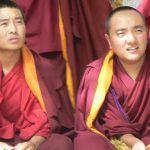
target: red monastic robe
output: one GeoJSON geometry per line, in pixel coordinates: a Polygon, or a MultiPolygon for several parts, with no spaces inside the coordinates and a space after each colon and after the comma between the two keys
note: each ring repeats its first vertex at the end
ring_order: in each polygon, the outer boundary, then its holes
{"type": "Polygon", "coordinates": [[[0,107],[0,126],[1,124],[0,133],[0,138],[5,139],[11,139],[15,137],[16,135],[20,137],[21,139],[26,140],[30,139],[33,135],[37,135],[42,136],[46,138],[50,135],[50,124],[48,123],[48,119],[46,114],[41,107],[37,99],[32,93],[27,84],[25,80],[21,62],[18,62],[14,67],[7,75],[3,76],[2,73],[2,68],[0,68],[0,72],[1,76],[0,78],[1,92],[0,98],[1,96],[0,107]]]}
{"type": "MultiPolygon", "coordinates": [[[[24,79],[24,74],[21,64],[17,64],[8,75],[4,76],[1,82],[4,82],[3,88],[4,88],[6,95],[0,94],[0,106],[2,111],[0,113],[0,135],[2,139],[12,145],[14,145],[19,142],[23,140],[27,140],[34,135],[39,135],[47,138],[46,142],[40,146],[40,150],[52,150],[56,149],[63,150],[72,150],[73,146],[71,141],[68,136],[72,137],[73,119],[73,114],[71,105],[68,99],[70,98],[66,94],[66,88],[63,83],[58,76],[51,64],[48,60],[40,56],[34,52],[32,52],[33,57],[35,62],[36,72],[41,93],[43,98],[46,111],[44,111],[39,103],[35,97],[32,93],[25,80],[24,79]],[[5,96],[6,100],[4,101],[5,96]],[[31,99],[29,102],[29,98],[31,99]]],[[[34,71],[28,68],[28,72],[34,71]]],[[[28,59],[28,64],[32,63],[28,59]]]]}
{"type": "Polygon", "coordinates": [[[75,139],[75,150],[85,149],[88,150],[92,147],[93,150],[99,150],[99,148],[102,150],[114,150],[115,148],[109,141],[109,139],[116,138],[124,134],[129,133],[133,134],[143,141],[146,145],[150,143],[150,110],[149,112],[150,104],[150,94],[149,90],[150,78],[150,65],[149,54],[148,54],[142,67],[135,81],[131,78],[125,71],[116,57],[114,57],[114,72],[112,82],[108,93],[106,96],[105,101],[101,108],[97,117],[94,122],[94,127],[104,135],[104,136],[94,133],[87,127],[86,123],[86,119],[89,113],[96,88],[99,74],[103,62],[103,58],[100,59],[88,65],[84,75],[79,89],[77,102],[76,117],[76,121],[75,128],[78,135],[75,139]]]}

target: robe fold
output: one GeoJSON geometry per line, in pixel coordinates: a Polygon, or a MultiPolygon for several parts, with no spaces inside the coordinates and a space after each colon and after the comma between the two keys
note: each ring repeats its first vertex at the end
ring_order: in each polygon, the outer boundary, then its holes
{"type": "MultiPolygon", "coordinates": [[[[66,85],[64,81],[65,80],[65,76],[63,73],[61,78],[60,79],[60,75],[51,63],[50,61],[45,58],[40,56],[36,53],[33,50],[32,52],[33,56],[34,56],[37,74],[38,79],[40,87],[44,101],[46,109],[47,114],[51,123],[55,125],[52,126],[52,130],[60,132],[61,128],[64,127],[70,129],[74,127],[73,111],[69,98],[66,85]]],[[[62,71],[65,67],[65,65],[62,65],[62,71]]],[[[57,62],[61,63],[61,60],[57,62]]],[[[62,58],[61,56],[60,60],[62,58]]]]}
{"type": "Polygon", "coordinates": [[[142,140],[146,145],[150,144],[150,110],[149,112],[150,104],[150,93],[149,89],[150,81],[150,68],[149,53],[147,53],[147,56],[143,65],[136,79],[134,80],[129,76],[123,68],[121,64],[116,56],[113,57],[114,65],[113,70],[114,70],[111,84],[108,92],[96,118],[95,117],[93,125],[102,135],[93,132],[87,127],[86,122],[91,109],[93,99],[95,92],[100,71],[103,64],[104,57],[100,59],[95,61],[87,66],[83,77],[80,86],[78,94],[77,103],[76,114],[75,129],[78,135],[75,139],[75,150],[88,149],[88,145],[92,147],[93,146],[93,150],[98,150],[100,146],[102,150],[108,149],[112,150],[116,148],[108,140],[115,138],[119,138],[121,135],[129,133],[134,134],[138,138],[142,140]]]}

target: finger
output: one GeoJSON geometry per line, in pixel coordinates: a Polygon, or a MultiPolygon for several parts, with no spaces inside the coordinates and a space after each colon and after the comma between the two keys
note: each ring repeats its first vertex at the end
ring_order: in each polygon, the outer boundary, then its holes
{"type": "Polygon", "coordinates": [[[6,145],[3,146],[4,149],[9,150],[13,150],[14,148],[14,147],[6,144],[6,145]]]}

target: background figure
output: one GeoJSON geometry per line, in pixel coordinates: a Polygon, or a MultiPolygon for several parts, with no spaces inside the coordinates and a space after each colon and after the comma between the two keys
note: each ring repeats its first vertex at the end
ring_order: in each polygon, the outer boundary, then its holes
{"type": "Polygon", "coordinates": [[[104,22],[106,16],[112,9],[110,4],[108,0],[99,1],[93,0],[95,1],[87,0],[86,1],[80,0],[60,0],[60,7],[62,11],[62,15],[66,37],[67,47],[70,64],[72,69],[75,88],[75,93],[77,93],[77,89],[79,85],[80,80],[86,65],[93,60],[101,56],[106,53],[108,49],[108,45],[105,39],[104,34],[105,33],[104,22]]]}
{"type": "MultiPolygon", "coordinates": [[[[25,14],[25,22],[27,30],[26,37],[27,35],[26,43],[29,48],[36,52],[49,61],[49,64],[52,66],[56,73],[56,75],[60,80],[61,81],[57,86],[59,87],[63,87],[63,92],[60,92],[59,102],[55,103],[61,105],[62,111],[61,109],[60,117],[62,121],[62,114],[67,115],[67,110],[68,110],[72,109],[72,113],[73,111],[73,107],[71,107],[71,103],[68,90],[66,84],[66,63],[63,57],[61,42],[59,23],[59,4],[57,0],[28,0],[24,1],[20,0],[15,0],[16,3],[22,7],[25,14]]],[[[50,78],[50,76],[46,76],[45,80],[47,80],[47,83],[50,78]]],[[[47,74],[48,70],[47,69],[45,73],[43,69],[43,73],[47,74]]]]}
{"type": "Polygon", "coordinates": [[[104,20],[106,16],[111,10],[111,6],[108,0],[102,1],[94,1],[88,0],[86,1],[78,0],[28,0],[24,1],[20,0],[15,1],[22,6],[25,12],[26,20],[25,20],[27,27],[27,45],[32,49],[36,51],[53,62],[54,66],[57,70],[61,78],[65,76],[65,71],[60,68],[61,66],[59,62],[61,62],[59,58],[62,57],[62,53],[64,53],[64,50],[62,50],[61,39],[59,24],[59,9],[60,7],[65,34],[65,41],[62,43],[66,43],[66,50],[68,58],[67,63],[69,63],[71,70],[71,75],[72,77],[75,96],[76,97],[77,90],[79,83],[80,79],[86,64],[97,58],[106,52],[108,48],[108,45],[104,37],[104,20]]]}

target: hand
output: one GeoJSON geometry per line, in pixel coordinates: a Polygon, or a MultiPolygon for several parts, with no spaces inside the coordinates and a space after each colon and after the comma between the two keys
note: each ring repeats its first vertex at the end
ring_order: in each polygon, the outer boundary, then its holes
{"type": "Polygon", "coordinates": [[[0,150],[14,150],[14,147],[7,144],[3,142],[0,142],[0,150]]]}
{"type": "Polygon", "coordinates": [[[145,144],[140,140],[139,140],[133,144],[132,149],[133,150],[146,150],[145,144]]]}
{"type": "Polygon", "coordinates": [[[150,150],[150,145],[148,145],[147,147],[146,145],[146,150],[150,150]]]}
{"type": "Polygon", "coordinates": [[[33,142],[28,141],[26,142],[20,143],[15,146],[14,149],[15,150],[37,150],[35,144],[31,143],[33,142]]]}

